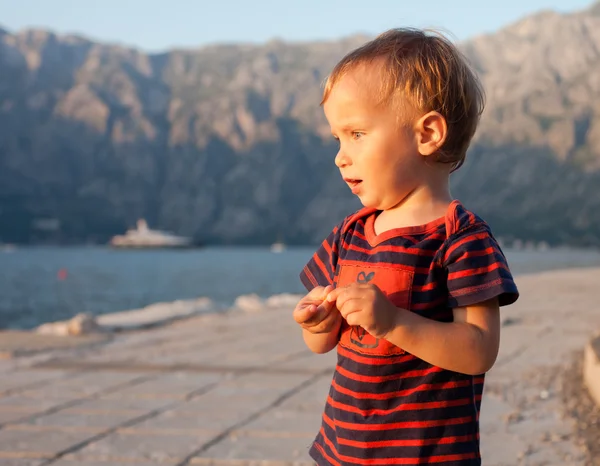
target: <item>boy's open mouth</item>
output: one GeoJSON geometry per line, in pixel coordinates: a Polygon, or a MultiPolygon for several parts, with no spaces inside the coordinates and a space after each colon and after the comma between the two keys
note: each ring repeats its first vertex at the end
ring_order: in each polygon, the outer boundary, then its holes
{"type": "Polygon", "coordinates": [[[351,187],[356,185],[362,182],[362,180],[358,179],[344,178],[344,180],[347,184],[351,186],[351,187]]]}
{"type": "Polygon", "coordinates": [[[355,192],[357,191],[362,182],[362,180],[358,179],[344,178],[344,180],[348,185],[354,194],[355,192]]]}

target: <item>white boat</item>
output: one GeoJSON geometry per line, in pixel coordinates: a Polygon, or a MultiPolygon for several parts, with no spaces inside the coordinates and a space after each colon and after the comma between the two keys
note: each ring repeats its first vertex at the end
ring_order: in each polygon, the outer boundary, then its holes
{"type": "Polygon", "coordinates": [[[123,235],[116,235],[110,241],[110,246],[118,248],[182,248],[195,246],[192,238],[175,235],[169,232],[158,230],[153,230],[148,227],[147,222],[143,219],[139,219],[136,225],[136,229],[130,229],[123,235]]]}
{"type": "Polygon", "coordinates": [[[286,250],[286,246],[284,243],[280,242],[276,242],[272,244],[270,248],[271,252],[276,253],[280,253],[286,250]]]}
{"type": "Polygon", "coordinates": [[[16,245],[8,243],[0,243],[0,252],[9,253],[16,251],[16,245]]]}

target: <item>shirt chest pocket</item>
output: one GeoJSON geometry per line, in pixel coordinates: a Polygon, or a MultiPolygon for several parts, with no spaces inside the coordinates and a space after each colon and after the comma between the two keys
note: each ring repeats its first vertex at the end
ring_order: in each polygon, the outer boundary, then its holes
{"type": "MultiPolygon", "coordinates": [[[[341,263],[336,285],[340,287],[356,282],[374,284],[379,288],[396,307],[410,310],[411,294],[414,274],[412,271],[391,267],[363,264],[358,265],[341,263]]],[[[385,340],[375,338],[360,327],[350,326],[344,320],[340,340],[340,344],[355,351],[367,354],[380,355],[393,355],[404,354],[403,350],[385,340]]]]}

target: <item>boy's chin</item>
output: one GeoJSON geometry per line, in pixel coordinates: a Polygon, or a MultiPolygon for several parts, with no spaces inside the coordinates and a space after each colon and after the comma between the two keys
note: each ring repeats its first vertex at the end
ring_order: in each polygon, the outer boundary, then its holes
{"type": "Polygon", "coordinates": [[[357,196],[363,207],[373,209],[381,210],[378,204],[367,198],[363,197],[357,196]]]}

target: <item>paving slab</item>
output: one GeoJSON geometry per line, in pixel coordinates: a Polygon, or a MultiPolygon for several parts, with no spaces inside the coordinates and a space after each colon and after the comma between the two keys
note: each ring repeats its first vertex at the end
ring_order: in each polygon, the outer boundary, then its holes
{"type": "Polygon", "coordinates": [[[313,439],[309,437],[303,438],[294,437],[253,435],[246,433],[237,432],[232,434],[225,439],[198,455],[191,463],[194,464],[203,464],[196,458],[201,458],[215,460],[236,460],[251,461],[263,460],[266,458],[270,461],[290,461],[301,462],[311,464],[308,452],[313,439]],[[268,451],[268,457],[264,454],[268,451]]]}
{"type": "Polygon", "coordinates": [[[71,349],[75,348],[95,345],[106,342],[111,336],[104,334],[97,334],[67,337],[63,336],[47,335],[39,334],[32,332],[7,330],[5,331],[0,331],[0,358],[11,358],[34,354],[39,352],[63,349],[71,349]]]}
{"type": "Polygon", "coordinates": [[[99,431],[117,427],[128,421],[139,417],[145,414],[144,412],[136,412],[136,411],[120,413],[121,412],[103,413],[81,413],[64,410],[32,419],[21,424],[50,427],[60,430],[63,428],[91,428],[99,431]]]}
{"type": "Polygon", "coordinates": [[[51,463],[51,466],[161,466],[174,465],[178,462],[174,461],[161,462],[139,461],[132,462],[130,461],[115,461],[113,458],[105,461],[91,458],[86,458],[74,456],[66,456],[56,461],[51,463]]]}
{"type": "Polygon", "coordinates": [[[4,373],[0,378],[0,395],[5,395],[9,393],[19,391],[42,384],[55,382],[64,377],[74,378],[76,374],[68,371],[47,370],[14,370],[4,373]]]}
{"type": "Polygon", "coordinates": [[[151,398],[139,399],[124,397],[98,397],[98,398],[87,400],[78,404],[77,406],[69,409],[70,412],[79,412],[83,413],[90,412],[126,412],[137,411],[145,413],[157,410],[173,404],[173,400],[165,398],[151,398]]]}
{"type": "Polygon", "coordinates": [[[49,429],[31,430],[26,430],[11,428],[5,428],[0,431],[0,457],[14,455],[21,453],[34,454],[39,456],[49,458],[76,445],[100,432],[100,429],[69,430],[69,431],[49,429]]]}
{"type": "Polygon", "coordinates": [[[243,427],[241,430],[245,432],[255,431],[257,433],[271,434],[276,433],[280,436],[289,437],[305,437],[313,440],[321,425],[321,414],[315,410],[308,412],[301,410],[275,408],[265,413],[243,427]]]}
{"type": "Polygon", "coordinates": [[[84,457],[88,456],[102,459],[106,461],[173,461],[182,460],[218,434],[217,432],[194,433],[193,435],[183,435],[179,432],[171,435],[163,433],[154,434],[146,432],[135,433],[128,431],[115,433],[89,445],[77,452],[78,456],[84,457]]]}
{"type": "Polygon", "coordinates": [[[0,456],[0,464],[3,466],[40,466],[46,461],[39,459],[23,458],[17,459],[19,458],[4,458],[0,456]]]}
{"type": "Polygon", "coordinates": [[[34,388],[23,390],[20,395],[31,398],[44,399],[66,399],[85,398],[116,389],[122,387],[126,387],[130,384],[136,385],[140,379],[140,374],[103,371],[99,373],[90,372],[71,379],[56,381],[34,388]]]}
{"type": "Polygon", "coordinates": [[[107,396],[108,398],[120,397],[131,397],[139,399],[150,398],[182,399],[192,394],[203,390],[220,381],[223,376],[219,374],[209,373],[200,374],[190,373],[176,373],[174,374],[160,374],[150,380],[123,388],[107,396]]]}
{"type": "Polygon", "coordinates": [[[282,402],[279,406],[283,409],[293,409],[307,411],[318,412],[320,416],[325,405],[326,398],[329,391],[332,378],[332,374],[327,374],[316,379],[309,385],[304,387],[282,402]]]}

